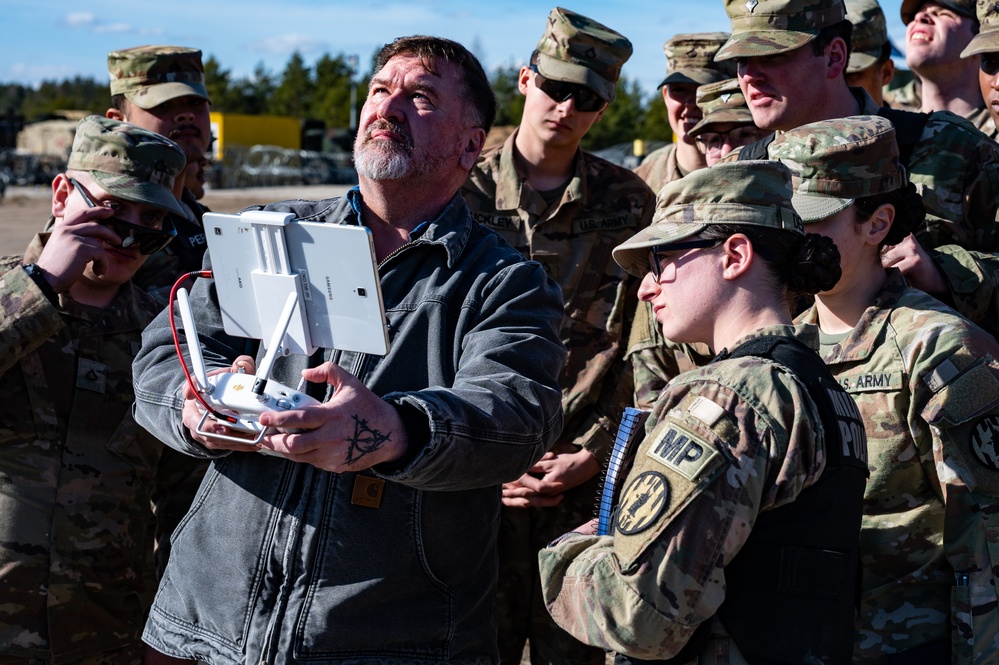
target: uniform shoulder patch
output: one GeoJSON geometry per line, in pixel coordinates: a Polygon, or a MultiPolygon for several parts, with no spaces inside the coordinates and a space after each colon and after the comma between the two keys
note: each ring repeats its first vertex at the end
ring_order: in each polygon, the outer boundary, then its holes
{"type": "Polygon", "coordinates": [[[971,445],[972,451],[979,463],[992,470],[999,471],[999,416],[990,415],[980,419],[974,426],[971,435],[971,445]]]}
{"type": "Polygon", "coordinates": [[[650,470],[641,473],[626,486],[622,494],[622,499],[616,517],[616,530],[623,535],[633,535],[641,532],[656,523],[663,512],[670,504],[670,489],[668,481],[662,473],[650,470]]]}
{"type": "Polygon", "coordinates": [[[667,427],[660,431],[658,436],[647,450],[647,455],[692,482],[696,481],[703,472],[714,467],[712,463],[721,454],[716,448],[673,421],[669,421],[667,427]]]}

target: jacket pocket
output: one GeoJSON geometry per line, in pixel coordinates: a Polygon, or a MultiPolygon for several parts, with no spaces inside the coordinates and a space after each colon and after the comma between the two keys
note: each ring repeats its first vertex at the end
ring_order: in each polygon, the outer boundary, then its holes
{"type": "Polygon", "coordinates": [[[422,492],[396,483],[385,483],[378,508],[352,504],[350,497],[357,485],[354,473],[337,476],[316,545],[307,595],[296,632],[296,657],[325,658],[371,655],[424,658],[446,658],[455,623],[453,593],[430,568],[422,536],[422,492]]]}

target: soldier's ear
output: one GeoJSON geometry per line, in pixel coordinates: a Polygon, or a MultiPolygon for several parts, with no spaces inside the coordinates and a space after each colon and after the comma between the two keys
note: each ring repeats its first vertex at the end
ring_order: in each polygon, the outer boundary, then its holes
{"type": "Polygon", "coordinates": [[[834,37],[830,42],[826,49],[825,54],[827,61],[827,78],[834,79],[840,76],[846,68],[848,61],[848,49],[845,41],[840,37],[834,37]]]}
{"type": "Polygon", "coordinates": [[[112,107],[107,109],[105,116],[110,119],[126,122],[126,118],[123,113],[119,110],[112,107]]]}
{"type": "Polygon", "coordinates": [[[880,244],[890,231],[896,212],[893,205],[886,203],[879,206],[865,223],[860,226],[860,230],[865,236],[865,242],[876,247],[880,244]]]}
{"type": "Polygon", "coordinates": [[[73,190],[67,175],[63,173],[57,175],[53,180],[51,185],[52,193],[51,211],[53,216],[57,218],[64,217],[66,206],[66,201],[73,190]]]}

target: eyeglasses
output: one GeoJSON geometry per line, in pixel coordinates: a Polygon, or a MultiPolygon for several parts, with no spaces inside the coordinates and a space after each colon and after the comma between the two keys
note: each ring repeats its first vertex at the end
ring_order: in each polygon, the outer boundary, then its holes
{"type": "Polygon", "coordinates": [[[761,131],[755,125],[744,125],[725,132],[707,132],[699,134],[695,138],[696,146],[703,155],[712,150],[720,150],[725,143],[734,148],[744,146],[757,140],[760,136],[761,131]]]}
{"type": "Polygon", "coordinates": [[[988,76],[993,76],[999,73],[999,55],[992,53],[981,54],[980,68],[982,72],[988,76]]]}
{"type": "Polygon", "coordinates": [[[656,245],[651,248],[649,255],[649,268],[655,280],[660,282],[665,272],[662,261],[667,260],[666,266],[673,266],[673,277],[675,277],[675,261],[667,259],[659,255],[669,252],[692,249],[702,249],[716,246],[722,242],[721,240],[703,239],[692,240],[669,244],[656,245]]]}
{"type": "MultiPolygon", "coordinates": [[[[169,229],[152,229],[131,223],[115,217],[99,220],[99,222],[109,228],[122,239],[121,245],[110,245],[118,249],[127,249],[136,244],[141,254],[150,255],[164,248],[176,237],[177,233],[171,224],[169,229]]],[[[68,179],[90,208],[97,207],[81,184],[73,178],[68,179]]]]}
{"type": "Polygon", "coordinates": [[[575,102],[575,108],[582,112],[593,112],[601,110],[607,102],[594,91],[583,85],[548,79],[539,73],[537,65],[531,65],[530,68],[536,75],[535,85],[554,101],[561,103],[573,98],[575,102]]]}

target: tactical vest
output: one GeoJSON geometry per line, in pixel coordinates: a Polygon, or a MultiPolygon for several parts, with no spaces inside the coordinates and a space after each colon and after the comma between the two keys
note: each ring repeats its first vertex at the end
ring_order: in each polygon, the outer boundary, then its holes
{"type": "MultiPolygon", "coordinates": [[[[882,107],[876,113],[881,117],[888,119],[895,127],[900,163],[908,170],[911,157],[914,150],[920,143],[923,130],[929,119],[930,114],[882,107]]],[[[769,159],[768,148],[775,138],[775,132],[753,143],[744,146],[739,152],[737,157],[738,161],[751,160],[769,159]]]]}
{"type": "MultiPolygon", "coordinates": [[[[729,352],[723,352],[713,361],[750,356],[770,359],[789,369],[805,386],[820,415],[824,431],[826,465],[819,479],[789,504],[760,513],[742,549],[725,568],[726,597],[717,613],[718,618],[749,664],[799,664],[803,663],[850,664],[855,638],[855,615],[859,594],[859,538],[867,473],[866,439],[861,417],[852,399],[832,377],[822,360],[804,344],[786,337],[764,336],[752,339],[729,352]]],[[[652,662],[673,665],[694,661],[710,638],[710,621],[704,621],[681,652],[672,659],[652,662]]],[[[647,662],[618,655],[617,664],[647,662]]]]}

